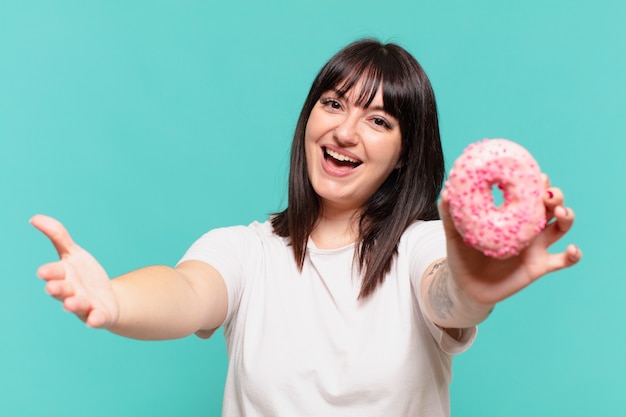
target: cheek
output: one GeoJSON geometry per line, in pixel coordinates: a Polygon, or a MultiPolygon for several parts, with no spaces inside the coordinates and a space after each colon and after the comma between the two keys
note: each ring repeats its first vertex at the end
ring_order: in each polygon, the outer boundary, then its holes
{"type": "Polygon", "coordinates": [[[403,163],[403,152],[402,136],[399,134],[395,142],[394,162],[394,167],[396,168],[400,167],[403,163]]]}
{"type": "Polygon", "coordinates": [[[404,163],[403,162],[402,153],[402,149],[403,148],[399,147],[396,153],[394,161],[395,161],[394,168],[394,169],[397,168],[401,167],[404,163]]]}
{"type": "Polygon", "coordinates": [[[315,142],[309,130],[308,125],[306,131],[305,129],[304,144],[305,156],[307,160],[310,158],[312,153],[315,146],[315,142]]]}
{"type": "Polygon", "coordinates": [[[318,119],[315,114],[315,109],[311,114],[308,121],[305,129],[304,142],[305,152],[307,160],[315,156],[318,152],[318,142],[321,138],[323,129],[321,127],[318,119]]]}
{"type": "Polygon", "coordinates": [[[400,166],[402,162],[401,153],[401,143],[400,139],[392,141],[392,145],[387,139],[378,149],[378,155],[385,155],[381,158],[381,162],[388,166],[392,169],[394,169],[400,166]]]}
{"type": "Polygon", "coordinates": [[[317,117],[317,113],[315,109],[313,109],[308,119],[305,129],[305,142],[314,141],[317,137],[319,133],[320,127],[319,118],[317,117]]]}
{"type": "Polygon", "coordinates": [[[304,155],[305,159],[306,169],[310,178],[312,173],[311,171],[315,164],[315,157],[318,151],[318,147],[315,142],[309,134],[310,133],[306,132],[304,140],[304,155]]]}

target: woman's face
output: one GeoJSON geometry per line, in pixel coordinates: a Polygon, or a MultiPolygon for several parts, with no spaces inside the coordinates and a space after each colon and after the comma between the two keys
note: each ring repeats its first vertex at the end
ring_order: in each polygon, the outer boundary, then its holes
{"type": "Polygon", "coordinates": [[[305,148],[308,174],[315,192],[320,196],[324,210],[332,209],[345,210],[358,210],[368,198],[374,194],[393,170],[399,165],[401,150],[401,135],[398,121],[383,110],[382,85],[367,109],[355,104],[360,90],[360,83],[358,83],[341,98],[334,90],[324,92],[311,111],[305,131],[305,148]]]}

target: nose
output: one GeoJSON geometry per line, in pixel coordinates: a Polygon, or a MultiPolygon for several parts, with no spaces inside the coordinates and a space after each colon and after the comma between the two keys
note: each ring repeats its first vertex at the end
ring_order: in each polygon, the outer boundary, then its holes
{"type": "Polygon", "coordinates": [[[338,124],[333,130],[333,136],[338,143],[343,146],[347,146],[354,145],[358,142],[359,138],[358,129],[358,116],[353,114],[347,114],[338,124]]]}

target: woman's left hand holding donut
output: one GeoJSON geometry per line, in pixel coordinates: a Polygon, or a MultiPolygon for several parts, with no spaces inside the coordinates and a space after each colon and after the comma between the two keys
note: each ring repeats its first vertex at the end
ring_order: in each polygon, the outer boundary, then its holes
{"type": "Polygon", "coordinates": [[[582,258],[582,253],[576,245],[571,244],[561,253],[551,253],[547,250],[569,231],[573,223],[575,216],[572,209],[564,206],[564,195],[559,188],[551,187],[546,176],[546,188],[543,198],[546,209],[546,226],[519,255],[504,259],[497,259],[486,256],[480,251],[466,244],[454,225],[449,213],[449,203],[445,189],[439,204],[440,214],[443,222],[447,241],[447,261],[449,270],[456,287],[472,300],[483,305],[492,305],[512,295],[526,287],[544,275],[576,264],[582,258]]]}

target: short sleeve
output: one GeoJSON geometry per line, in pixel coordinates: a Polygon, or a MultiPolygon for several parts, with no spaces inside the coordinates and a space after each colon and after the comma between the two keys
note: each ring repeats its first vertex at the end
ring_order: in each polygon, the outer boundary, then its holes
{"type": "Polygon", "coordinates": [[[459,338],[454,338],[447,332],[432,322],[426,315],[423,309],[423,302],[420,289],[422,279],[429,265],[438,259],[446,257],[446,242],[442,221],[421,221],[410,226],[405,234],[405,243],[409,258],[409,266],[413,287],[424,321],[441,349],[448,354],[455,354],[462,353],[470,347],[476,337],[477,331],[477,326],[461,330],[459,338]]]}

